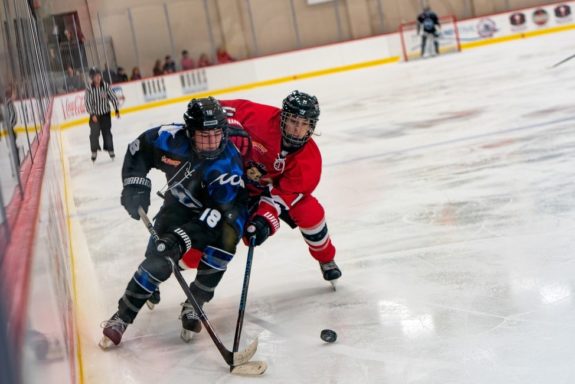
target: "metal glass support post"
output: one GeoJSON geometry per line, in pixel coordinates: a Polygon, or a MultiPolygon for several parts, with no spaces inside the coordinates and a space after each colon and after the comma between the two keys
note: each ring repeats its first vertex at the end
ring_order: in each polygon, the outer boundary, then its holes
{"type": "MultiPolygon", "coordinates": [[[[134,48],[136,52],[136,56],[138,67],[140,67],[141,69],[140,57],[138,48],[137,43],[137,39],[133,22],[133,19],[131,9],[128,9],[128,14],[131,31],[134,45],[134,48]]],[[[108,64],[108,68],[109,70],[109,66],[108,64]]]]}
{"type": "MultiPolygon", "coordinates": [[[[102,26],[101,21],[100,14],[98,11],[97,15],[100,32],[100,36],[102,45],[102,50],[103,48],[105,62],[106,66],[108,69],[109,71],[109,63],[107,54],[107,50],[106,48],[104,39],[102,26]]],[[[110,77],[110,73],[108,73],[109,78],[110,77]]]]}
{"type": "MultiPolygon", "coordinates": [[[[27,69],[28,60],[27,53],[23,39],[25,35],[23,29],[17,6],[15,0],[13,0],[13,4],[15,12],[16,41],[20,68],[21,80],[26,94],[24,98],[29,101],[31,106],[31,101],[34,96],[31,83],[30,85],[28,79],[28,67],[27,69]]],[[[24,121],[24,125],[28,146],[28,151],[30,154],[32,163],[34,159],[34,154],[32,153],[28,127],[28,110],[25,106],[24,99],[20,104],[24,121]]],[[[36,121],[32,106],[31,108],[30,106],[35,132],[36,130],[36,121]]]]}
{"type": "Polygon", "coordinates": [[[301,40],[298,27],[295,9],[294,0],[290,0],[290,7],[292,16],[292,20],[294,31],[295,31],[297,48],[301,48],[301,40]]]}
{"type": "Polygon", "coordinates": [[[384,14],[383,9],[382,0],[377,0],[377,4],[378,12],[380,20],[380,33],[384,33],[384,14]]]}
{"type": "Polygon", "coordinates": [[[175,63],[176,57],[176,53],[173,35],[170,25],[169,11],[168,10],[167,3],[164,3],[163,6],[166,20],[167,26],[170,42],[170,44],[172,55],[174,61],[175,63]]]}
{"type": "Polygon", "coordinates": [[[334,0],[333,2],[334,6],[334,10],[336,18],[337,27],[338,35],[338,40],[339,42],[343,41],[343,34],[342,30],[341,19],[339,9],[339,0],[334,0]]]}
{"type": "MultiPolygon", "coordinates": [[[[57,50],[58,58],[60,65],[61,71],[64,81],[64,91],[67,91],[68,88],[67,81],[63,64],[63,58],[62,58],[60,45],[59,38],[59,34],[57,33],[52,35],[55,37],[55,38],[57,50]]],[[[55,22],[55,16],[52,16],[53,27],[53,31],[54,31],[58,32],[56,23],[55,22]]]]}
{"type": "Polygon", "coordinates": [[[209,11],[208,0],[204,0],[203,2],[206,19],[208,34],[211,50],[210,58],[215,64],[215,54],[216,50],[214,38],[212,28],[211,20],[209,11]]]}
{"type": "Polygon", "coordinates": [[[252,33],[252,41],[254,48],[254,56],[258,56],[259,52],[258,44],[256,35],[255,31],[255,27],[253,15],[251,7],[251,3],[250,0],[245,0],[247,5],[248,15],[250,21],[250,25],[252,33]]]}
{"type": "Polygon", "coordinates": [[[83,59],[82,50],[81,52],[82,47],[80,45],[75,18],[73,15],[72,17],[74,33],[74,34],[76,38],[76,43],[80,60],[80,63],[82,68],[82,72],[85,72],[85,65],[83,59]]]}
{"type": "MultiPolygon", "coordinates": [[[[15,60],[20,61],[20,56],[13,50],[19,47],[13,47],[11,43],[15,40],[12,37],[12,31],[15,25],[10,22],[12,19],[8,6],[9,7],[7,0],[3,2],[4,8],[3,16],[4,14],[7,20],[3,20],[2,14],[0,12],[0,17],[6,26],[6,47],[8,51],[11,73],[13,77],[12,86],[12,97],[17,89],[18,79],[17,72],[22,69],[20,66],[16,65],[15,60]]],[[[17,153],[11,153],[10,159],[16,171],[14,177],[16,178],[18,185],[18,189],[22,197],[24,192],[22,182],[18,170],[16,158],[17,153]]],[[[11,140],[11,133],[8,131],[9,136],[7,140],[11,140]]],[[[5,90],[3,86],[1,90],[5,90]]],[[[4,112],[4,116],[8,115],[4,112]]],[[[16,34],[15,29],[13,34],[16,34]]],[[[16,143],[12,142],[13,146],[16,143]]]]}

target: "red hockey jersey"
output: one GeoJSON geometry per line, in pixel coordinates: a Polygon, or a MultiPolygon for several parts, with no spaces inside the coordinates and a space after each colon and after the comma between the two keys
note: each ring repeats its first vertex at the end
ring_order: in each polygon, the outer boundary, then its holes
{"type": "Polygon", "coordinates": [[[282,151],[281,146],[282,137],[280,125],[281,110],[275,107],[260,104],[245,100],[220,100],[221,105],[225,108],[228,113],[230,126],[246,129],[252,140],[252,148],[249,154],[244,157],[245,172],[248,178],[249,188],[253,194],[260,193],[265,189],[269,189],[275,203],[283,205],[287,209],[296,204],[300,199],[314,191],[320,181],[321,175],[322,161],[319,149],[312,138],[300,149],[292,153],[282,151]]]}

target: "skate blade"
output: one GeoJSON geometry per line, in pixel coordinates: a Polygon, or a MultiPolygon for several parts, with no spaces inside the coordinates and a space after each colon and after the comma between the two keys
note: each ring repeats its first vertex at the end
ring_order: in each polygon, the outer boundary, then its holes
{"type": "Polygon", "coordinates": [[[336,291],[337,289],[336,287],[337,283],[337,279],[329,281],[331,285],[333,290],[336,291]]]}
{"type": "Polygon", "coordinates": [[[267,369],[267,363],[263,361],[251,361],[246,363],[232,367],[230,369],[230,373],[235,375],[246,376],[256,376],[263,375],[267,369]]]}
{"type": "Polygon", "coordinates": [[[147,302],[146,300],[146,305],[149,309],[150,310],[154,310],[155,306],[155,304],[148,300],[147,302]]]}
{"type": "Polygon", "coordinates": [[[180,335],[180,337],[184,342],[189,343],[191,342],[193,338],[195,333],[191,331],[184,329],[182,329],[180,335]]]}
{"type": "Polygon", "coordinates": [[[116,346],[113,341],[106,336],[104,335],[100,341],[99,343],[99,347],[103,350],[108,350],[116,346]]]}

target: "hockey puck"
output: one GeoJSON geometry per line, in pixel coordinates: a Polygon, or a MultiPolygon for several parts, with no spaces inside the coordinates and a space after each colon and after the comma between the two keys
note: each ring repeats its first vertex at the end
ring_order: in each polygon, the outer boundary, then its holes
{"type": "Polygon", "coordinates": [[[323,341],[328,343],[332,343],[336,341],[337,340],[337,336],[336,332],[330,329],[323,329],[321,332],[320,336],[323,341]]]}

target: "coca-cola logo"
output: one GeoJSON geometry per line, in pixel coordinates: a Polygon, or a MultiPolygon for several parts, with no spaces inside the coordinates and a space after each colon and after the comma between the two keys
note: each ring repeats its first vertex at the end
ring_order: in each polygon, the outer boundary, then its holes
{"type": "Polygon", "coordinates": [[[84,98],[84,94],[76,94],[78,95],[71,96],[64,99],[62,103],[62,110],[64,118],[65,119],[76,117],[83,115],[87,113],[85,107],[84,98]]]}

